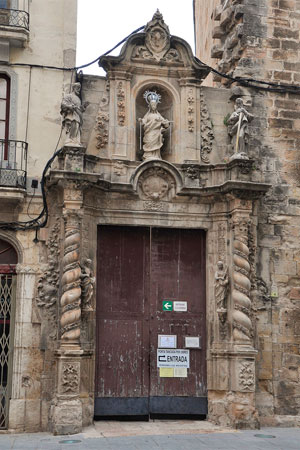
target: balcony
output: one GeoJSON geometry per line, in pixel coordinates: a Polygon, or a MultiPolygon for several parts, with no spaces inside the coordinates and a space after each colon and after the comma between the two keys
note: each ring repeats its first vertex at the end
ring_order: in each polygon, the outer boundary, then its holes
{"type": "Polygon", "coordinates": [[[10,9],[8,9],[0,8],[0,26],[22,28],[29,31],[29,14],[25,11],[10,9]]]}
{"type": "Polygon", "coordinates": [[[29,37],[29,20],[28,5],[28,1],[23,0],[22,5],[18,4],[24,9],[11,9],[3,7],[4,4],[11,5],[6,1],[0,0],[0,38],[8,40],[11,46],[16,47],[22,47],[29,37]]]}
{"type": "MultiPolygon", "coordinates": [[[[2,187],[19,189],[26,190],[27,163],[27,149],[28,145],[26,142],[13,140],[6,140],[0,139],[0,190],[3,191],[2,187]]],[[[11,191],[9,189],[7,192],[11,191]]]]}

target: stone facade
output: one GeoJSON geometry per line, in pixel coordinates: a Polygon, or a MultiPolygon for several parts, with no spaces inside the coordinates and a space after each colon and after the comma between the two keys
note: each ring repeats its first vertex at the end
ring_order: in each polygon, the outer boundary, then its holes
{"type": "MultiPolygon", "coordinates": [[[[51,79],[51,89],[45,92],[45,83],[37,80],[40,95],[44,93],[43,115],[49,110],[49,134],[60,133],[59,107],[63,100],[64,130],[69,136],[47,175],[46,192],[49,216],[46,227],[23,231],[1,230],[1,238],[13,244],[19,255],[17,270],[17,296],[9,428],[20,431],[51,430],[56,434],[76,433],[92,422],[94,413],[96,307],[97,225],[119,225],[190,228],[206,230],[206,298],[208,418],[220,424],[242,428],[282,422],[294,424],[299,419],[298,392],[298,296],[298,218],[297,107],[297,95],[256,91],[216,79],[214,88],[207,67],[194,57],[188,43],[170,34],[161,14],[157,12],[142,33],[131,35],[118,56],[103,56],[99,62],[107,73],[107,77],[83,76],[72,100],[71,85],[75,80],[60,72],[51,79]],[[164,122],[164,130],[158,132],[150,126],[151,136],[145,137],[147,108],[150,115],[159,113],[164,122]],[[143,158],[148,137],[159,152],[155,157],[143,158]],[[73,99],[79,109],[83,122],[65,109],[73,99]],[[77,121],[75,134],[71,135],[72,120],[77,121]],[[243,143],[243,151],[232,153],[243,143]],[[156,98],[156,106],[151,108],[151,99],[156,98]],[[236,114],[238,121],[230,120],[236,114]]],[[[213,46],[213,56],[218,59],[219,69],[233,75],[276,80],[280,73],[290,73],[288,81],[296,81],[298,64],[278,58],[297,52],[297,16],[287,1],[261,2],[258,9],[255,0],[212,2],[200,1],[216,21],[219,51],[213,46]],[[279,19],[279,11],[286,26],[275,24],[279,19]],[[281,37],[282,29],[288,29],[292,34],[281,37]],[[256,49],[261,44],[268,56],[256,49]]],[[[56,143],[43,137],[44,154],[40,158],[39,121],[30,123],[33,145],[28,172],[29,178],[40,176],[43,166],[53,153],[56,143]]],[[[24,191],[0,188],[5,204],[2,221],[27,220],[28,197],[24,191]]],[[[59,45],[60,55],[70,55],[75,44],[73,3],[60,1],[63,8],[61,19],[70,15],[70,28],[59,45]]],[[[41,197],[36,197],[30,204],[30,214],[41,211],[41,197]]],[[[212,32],[210,25],[201,29],[208,47],[212,32]]],[[[196,33],[202,17],[197,0],[195,6],[196,33]]],[[[201,58],[201,39],[197,37],[198,54],[201,58]]]]}
{"type": "MultiPolygon", "coordinates": [[[[244,293],[252,304],[249,318],[253,325],[254,347],[257,351],[255,372],[251,375],[251,365],[244,366],[236,372],[247,376],[253,392],[253,406],[257,412],[257,419],[261,425],[299,425],[300,410],[299,395],[299,346],[300,342],[299,321],[299,194],[299,88],[293,93],[293,85],[298,85],[300,80],[299,53],[300,45],[299,36],[300,2],[296,0],[233,0],[216,2],[195,0],[197,55],[203,62],[208,62],[219,71],[231,76],[262,80],[292,87],[287,91],[270,92],[248,88],[215,74],[207,84],[226,88],[232,104],[237,97],[241,97],[254,115],[254,120],[249,125],[249,156],[255,160],[255,171],[262,181],[272,185],[269,191],[259,201],[257,220],[257,233],[251,232],[250,246],[242,240],[244,250],[249,249],[248,264],[243,275],[250,280],[249,291],[244,293]],[[213,27],[210,23],[204,28],[198,16],[204,7],[214,20],[213,27]],[[256,273],[253,277],[250,272],[255,266],[256,273]],[[211,59],[206,51],[211,48],[211,59]],[[257,246],[250,250],[257,239],[257,246]]],[[[225,419],[221,412],[227,411],[228,393],[222,388],[215,399],[215,408],[211,408],[211,419],[222,424],[225,419]]],[[[230,414],[239,417],[241,405],[237,408],[231,407],[230,414]]],[[[231,401],[238,404],[240,394],[231,392],[231,401]]],[[[245,321],[245,331],[250,328],[250,321],[245,321]]],[[[243,387],[247,384],[243,377],[243,387]]],[[[260,85],[263,89],[269,86],[260,85]]]]}
{"type": "MultiPolygon", "coordinates": [[[[12,339],[9,381],[11,387],[7,428],[17,431],[37,431],[49,428],[49,412],[55,386],[55,359],[54,352],[57,348],[58,330],[57,326],[58,314],[57,309],[60,287],[61,238],[64,224],[61,216],[53,211],[47,227],[36,232],[34,228],[26,230],[3,227],[2,222],[26,222],[39,215],[43,207],[40,185],[43,168],[54,152],[61,132],[61,122],[59,110],[63,92],[68,89],[75,72],[44,67],[71,68],[75,66],[77,1],[73,0],[54,0],[50,2],[15,0],[8,2],[10,10],[1,9],[0,38],[0,74],[7,75],[10,81],[10,109],[8,129],[8,148],[16,149],[16,157],[9,166],[3,160],[3,142],[1,138],[0,177],[0,239],[9,243],[16,249],[19,262],[16,267],[16,296],[14,300],[15,314],[14,326],[10,330],[12,339]],[[21,185],[12,178],[5,184],[4,177],[9,167],[13,170],[20,170],[18,155],[27,146],[27,167],[21,167],[26,173],[26,183],[21,185]],[[38,187],[34,190],[31,186],[32,180],[38,180],[38,187]],[[9,22],[3,21],[3,14],[10,18],[9,22]]],[[[54,200],[50,193],[49,203],[54,200]]]]}

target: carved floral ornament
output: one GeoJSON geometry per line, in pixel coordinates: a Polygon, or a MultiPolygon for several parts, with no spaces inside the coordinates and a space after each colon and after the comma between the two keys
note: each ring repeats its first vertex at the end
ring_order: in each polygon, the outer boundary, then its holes
{"type": "Polygon", "coordinates": [[[252,362],[244,362],[240,365],[239,374],[239,384],[240,388],[244,391],[252,391],[254,388],[255,379],[254,370],[254,363],[252,362]]]}
{"type": "Polygon", "coordinates": [[[170,62],[182,62],[179,52],[175,49],[170,47],[170,34],[168,26],[164,22],[162,14],[157,10],[152,19],[145,27],[145,45],[140,45],[135,48],[132,55],[132,59],[139,60],[159,61],[162,60],[170,62]]]}
{"type": "Polygon", "coordinates": [[[79,384],[79,369],[78,364],[68,363],[67,363],[63,365],[62,374],[62,381],[61,379],[62,391],[65,393],[77,393],[79,384]]]}
{"type": "Polygon", "coordinates": [[[140,177],[138,184],[139,189],[141,194],[145,199],[157,202],[166,197],[171,189],[175,187],[175,181],[171,175],[164,169],[160,167],[153,167],[144,172],[140,177]]]}

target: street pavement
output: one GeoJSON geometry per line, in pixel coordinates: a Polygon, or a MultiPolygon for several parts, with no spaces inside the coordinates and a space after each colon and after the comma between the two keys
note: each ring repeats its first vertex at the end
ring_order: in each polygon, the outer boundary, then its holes
{"type": "Polygon", "coordinates": [[[17,450],[59,450],[78,449],[121,450],[197,450],[201,449],[240,450],[300,450],[300,428],[263,428],[259,430],[252,430],[240,431],[214,426],[208,422],[194,421],[162,421],[156,420],[148,422],[97,422],[92,426],[84,429],[83,433],[70,436],[54,436],[49,433],[0,434],[0,450],[6,450],[10,449],[17,450]]]}

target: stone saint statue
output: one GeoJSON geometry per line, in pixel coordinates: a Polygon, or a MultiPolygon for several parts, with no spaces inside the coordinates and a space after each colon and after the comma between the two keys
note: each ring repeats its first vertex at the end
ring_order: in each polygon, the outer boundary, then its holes
{"type": "Polygon", "coordinates": [[[248,156],[246,152],[246,145],[248,142],[249,133],[248,130],[248,123],[253,120],[254,116],[251,114],[244,108],[243,101],[241,98],[237,98],[235,102],[234,112],[232,113],[227,122],[228,126],[228,133],[232,138],[232,142],[234,153],[231,157],[231,159],[238,158],[248,159],[248,156]]]}
{"type": "Polygon", "coordinates": [[[82,306],[83,310],[89,311],[92,310],[92,301],[95,285],[96,280],[93,274],[92,265],[92,260],[88,258],[86,258],[84,262],[84,264],[82,268],[81,278],[82,300],[82,306]]]}
{"type": "Polygon", "coordinates": [[[77,83],[72,84],[72,92],[65,95],[62,101],[60,114],[62,115],[62,125],[65,130],[66,134],[66,140],[65,144],[73,146],[81,146],[82,115],[88,104],[88,103],[82,104],[80,97],[81,84],[77,82],[77,83]]]}
{"type": "Polygon", "coordinates": [[[160,102],[161,96],[155,92],[147,91],[144,93],[144,97],[147,103],[149,108],[147,112],[144,117],[139,119],[139,120],[143,127],[144,134],[143,139],[143,160],[157,159],[161,159],[160,149],[163,145],[164,140],[163,137],[163,132],[169,128],[170,122],[161,115],[157,110],[157,106],[160,102]]]}
{"type": "Polygon", "coordinates": [[[227,267],[224,267],[224,265],[222,261],[218,261],[217,264],[217,269],[215,273],[215,297],[216,301],[217,309],[222,309],[220,310],[226,309],[226,300],[228,289],[229,280],[228,277],[228,272],[227,267]]]}

